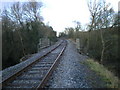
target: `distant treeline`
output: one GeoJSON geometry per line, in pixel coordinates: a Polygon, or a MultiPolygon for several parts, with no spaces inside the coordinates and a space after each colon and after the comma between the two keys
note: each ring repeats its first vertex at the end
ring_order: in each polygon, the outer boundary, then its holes
{"type": "Polygon", "coordinates": [[[36,53],[37,51],[37,47],[40,38],[48,38],[52,41],[55,42],[57,40],[56,33],[51,26],[45,25],[42,21],[42,17],[40,15],[40,10],[42,6],[42,3],[40,2],[30,2],[22,3],[16,2],[18,3],[14,3],[9,9],[7,8],[5,8],[2,14],[2,69],[16,64],[19,63],[20,59],[21,58],[26,55],[36,53]]]}
{"type": "MultiPolygon", "coordinates": [[[[102,49],[103,48],[102,43],[101,36],[100,32],[101,34],[100,30],[95,30],[88,32],[90,31],[81,31],[69,30],[67,36],[65,33],[61,34],[63,36],[67,38],[70,38],[74,40],[74,41],[78,38],[80,41],[80,51],[85,54],[89,55],[91,57],[100,62],[102,49]]],[[[118,52],[120,44],[120,43],[117,42],[120,40],[119,37],[119,29],[120,27],[114,27],[112,28],[102,29],[103,33],[103,35],[105,43],[105,49],[103,63],[107,61],[108,63],[108,61],[111,62],[116,62],[120,61],[120,56],[119,58],[118,52]]]]}

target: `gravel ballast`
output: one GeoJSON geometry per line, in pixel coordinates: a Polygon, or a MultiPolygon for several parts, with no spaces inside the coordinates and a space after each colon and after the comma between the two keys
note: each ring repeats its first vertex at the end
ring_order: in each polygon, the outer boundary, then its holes
{"type": "Polygon", "coordinates": [[[104,87],[104,83],[99,76],[97,76],[95,72],[91,71],[88,67],[81,63],[84,61],[88,58],[87,56],[79,54],[77,51],[75,44],[71,41],[67,40],[68,44],[65,51],[60,60],[60,63],[57,68],[53,73],[50,80],[49,79],[47,86],[45,87],[52,88],[100,88],[104,87]]]}

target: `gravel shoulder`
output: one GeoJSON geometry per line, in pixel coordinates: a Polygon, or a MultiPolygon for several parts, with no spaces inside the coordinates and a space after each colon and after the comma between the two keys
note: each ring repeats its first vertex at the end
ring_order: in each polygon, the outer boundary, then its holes
{"type": "Polygon", "coordinates": [[[100,88],[104,87],[104,83],[99,76],[97,76],[95,72],[92,71],[85,65],[81,63],[86,60],[89,57],[80,54],[78,53],[75,45],[73,42],[68,40],[68,44],[64,53],[62,57],[61,58],[60,64],[59,64],[57,68],[53,73],[50,80],[48,82],[47,87],[50,88],[100,88]]]}

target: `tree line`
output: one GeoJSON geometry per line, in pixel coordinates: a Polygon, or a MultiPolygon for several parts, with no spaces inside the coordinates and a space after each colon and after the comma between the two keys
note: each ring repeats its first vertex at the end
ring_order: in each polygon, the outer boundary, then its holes
{"type": "Polygon", "coordinates": [[[34,1],[35,2],[23,2],[25,3],[16,2],[11,5],[12,6],[8,8],[4,8],[4,9],[1,16],[2,17],[1,21],[2,23],[2,69],[3,69],[16,64],[19,63],[20,58],[21,58],[26,55],[36,53],[37,51],[37,47],[40,38],[48,38],[52,41],[55,42],[57,39],[56,33],[51,26],[46,25],[43,23],[43,19],[40,13],[41,7],[43,6],[42,2],[38,2],[34,1]]]}
{"type": "Polygon", "coordinates": [[[80,23],[81,22],[76,22],[76,27],[71,27],[65,28],[65,31],[60,33],[60,37],[64,37],[73,39],[74,41],[77,38],[81,39],[80,40],[80,52],[85,54],[92,58],[93,58],[99,62],[100,63],[106,66],[112,70],[116,72],[117,75],[119,70],[120,71],[119,67],[120,59],[118,50],[119,50],[120,43],[117,43],[120,41],[119,37],[120,19],[120,12],[115,12],[111,6],[111,4],[109,3],[107,3],[103,0],[99,0],[97,1],[95,0],[89,1],[87,3],[90,14],[90,21],[86,27],[87,27],[86,30],[88,31],[85,31],[80,23]]]}

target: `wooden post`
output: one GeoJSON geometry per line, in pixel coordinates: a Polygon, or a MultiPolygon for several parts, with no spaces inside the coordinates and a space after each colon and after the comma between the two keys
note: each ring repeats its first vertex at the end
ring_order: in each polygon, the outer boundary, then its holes
{"type": "Polygon", "coordinates": [[[38,52],[39,52],[41,48],[42,41],[43,40],[39,39],[38,48],[37,46],[38,52]]]}
{"type": "Polygon", "coordinates": [[[80,39],[78,38],[76,38],[76,47],[79,51],[80,49],[80,39]]]}

